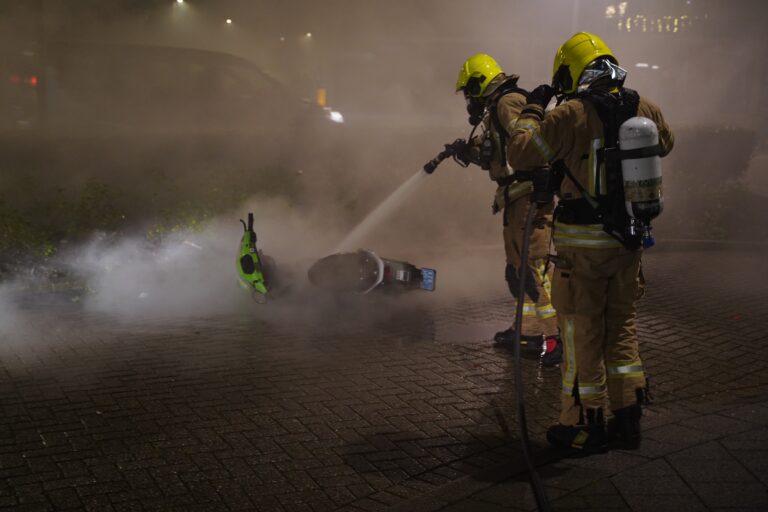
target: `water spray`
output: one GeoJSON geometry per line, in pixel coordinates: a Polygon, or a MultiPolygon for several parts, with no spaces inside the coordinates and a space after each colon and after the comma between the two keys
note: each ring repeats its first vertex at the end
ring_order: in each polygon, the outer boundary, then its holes
{"type": "Polygon", "coordinates": [[[334,252],[343,252],[356,250],[367,234],[379,225],[393,213],[398,210],[419,186],[425,177],[432,174],[445,159],[453,157],[456,162],[463,167],[467,167],[468,163],[463,159],[462,154],[468,147],[466,140],[459,138],[453,142],[445,145],[445,149],[424,165],[423,168],[406,181],[372,211],[339,243],[334,252]]]}

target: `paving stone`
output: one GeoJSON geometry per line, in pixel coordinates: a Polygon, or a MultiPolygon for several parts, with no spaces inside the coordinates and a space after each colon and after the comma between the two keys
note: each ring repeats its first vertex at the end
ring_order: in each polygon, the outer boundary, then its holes
{"type": "Polygon", "coordinates": [[[715,439],[720,436],[716,433],[685,427],[678,424],[672,424],[644,431],[642,443],[640,449],[635,452],[638,455],[649,458],[657,458],[680,450],[688,447],[715,439]]]}
{"type": "Polygon", "coordinates": [[[548,487],[572,491],[580,488],[610,476],[612,472],[601,470],[570,466],[567,462],[561,462],[549,465],[539,469],[540,476],[544,484],[548,487]]]}
{"type": "MultiPolygon", "coordinates": [[[[735,509],[732,507],[716,507],[708,509],[713,512],[733,512],[735,509]]],[[[738,512],[764,512],[766,508],[737,508],[738,512]]]]}
{"type": "Polygon", "coordinates": [[[750,473],[740,464],[734,460],[705,461],[708,463],[696,459],[678,458],[667,457],[668,459],[683,480],[691,484],[695,482],[718,482],[727,483],[748,481],[753,479],[750,473]]]}
{"type": "Polygon", "coordinates": [[[624,498],[615,486],[607,479],[594,483],[578,490],[574,494],[583,498],[591,510],[630,510],[624,498]]]}
{"type": "Polygon", "coordinates": [[[687,419],[678,422],[679,426],[701,430],[709,433],[716,434],[721,436],[733,434],[753,429],[753,425],[747,422],[725,417],[719,414],[710,414],[687,419]]]}
{"type": "Polygon", "coordinates": [[[75,509],[81,508],[82,504],[76,490],[69,488],[59,489],[46,492],[46,494],[52,505],[58,510],[75,509]]]}
{"type": "Polygon", "coordinates": [[[678,512],[682,511],[701,512],[707,511],[710,509],[699,501],[697,497],[693,495],[655,495],[652,488],[649,494],[647,491],[645,495],[637,494],[625,495],[624,497],[632,512],[678,512]]]}
{"type": "Polygon", "coordinates": [[[593,455],[588,457],[567,459],[567,464],[571,466],[611,473],[617,473],[626,470],[638,467],[648,462],[648,458],[637,455],[637,451],[625,451],[615,450],[604,454],[593,455]]]}
{"type": "Polygon", "coordinates": [[[729,450],[757,450],[764,449],[768,444],[768,426],[733,435],[725,437],[722,441],[722,445],[729,450]]]}
{"type": "Polygon", "coordinates": [[[727,417],[731,417],[742,421],[746,421],[764,426],[768,426],[768,404],[765,402],[753,404],[743,405],[736,408],[730,408],[727,410],[722,412],[721,414],[727,417]]]}
{"type": "MultiPolygon", "coordinates": [[[[78,500],[82,510],[314,510],[483,510],[510,504],[520,492],[522,510],[533,505],[526,481],[510,477],[519,462],[510,353],[494,349],[487,338],[510,318],[509,300],[501,282],[498,294],[447,303],[427,300],[387,311],[387,319],[368,320],[360,303],[319,326],[298,319],[287,326],[251,315],[169,318],[150,323],[120,322],[103,313],[88,313],[75,305],[48,307],[39,317],[48,339],[38,343],[33,351],[14,346],[0,369],[0,507],[66,508],[78,500]]],[[[644,258],[650,288],[638,311],[644,361],[655,388],[656,403],[646,409],[642,449],[545,464],[540,471],[557,510],[689,510],[722,504],[717,499],[738,492],[736,509],[762,508],[758,491],[765,488],[767,432],[768,410],[762,377],[768,369],[768,317],[766,276],[733,277],[693,272],[689,253],[648,253],[644,258]]],[[[532,361],[524,360],[529,426],[537,457],[548,454],[540,449],[546,427],[558,417],[559,372],[539,369],[532,361]]],[[[718,268],[725,257],[746,269],[761,263],[761,256],[708,252],[695,255],[706,268],[718,268]]]]}
{"type": "Polygon", "coordinates": [[[647,463],[634,469],[623,472],[611,478],[613,485],[626,497],[632,495],[646,495],[650,492],[656,495],[680,495],[693,497],[692,493],[686,484],[666,461],[659,459],[647,463]]]}
{"type": "Polygon", "coordinates": [[[441,509],[446,512],[490,512],[523,511],[528,509],[514,506],[516,505],[510,503],[502,505],[481,501],[477,501],[473,499],[469,499],[448,506],[441,509]]]}
{"type": "MultiPolygon", "coordinates": [[[[524,510],[534,510],[538,507],[529,482],[524,475],[521,479],[506,480],[484,490],[476,493],[472,495],[472,499],[495,504],[501,506],[515,507],[524,510]]],[[[545,488],[548,500],[551,502],[568,493],[566,491],[550,486],[545,488]]]]}
{"type": "Polygon", "coordinates": [[[747,451],[737,450],[730,451],[730,455],[735,459],[752,474],[753,477],[768,487],[768,449],[763,450],[751,450],[747,451]]]}
{"type": "Polygon", "coordinates": [[[584,497],[573,494],[570,494],[553,502],[552,504],[554,511],[580,511],[585,510],[592,511],[591,505],[588,500],[584,497]]]}
{"type": "Polygon", "coordinates": [[[724,483],[708,482],[691,482],[691,486],[698,495],[708,507],[731,507],[736,509],[751,508],[759,508],[768,509],[768,490],[765,485],[755,482],[728,482],[724,483]]]}

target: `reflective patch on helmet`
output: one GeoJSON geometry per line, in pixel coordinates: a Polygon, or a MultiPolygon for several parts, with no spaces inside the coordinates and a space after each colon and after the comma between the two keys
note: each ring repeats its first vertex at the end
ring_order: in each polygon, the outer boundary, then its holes
{"type": "Polygon", "coordinates": [[[604,80],[610,82],[623,83],[626,78],[627,72],[615,63],[610,60],[610,57],[601,57],[592,62],[582,73],[579,79],[579,90],[585,90],[598,81],[604,80]]]}

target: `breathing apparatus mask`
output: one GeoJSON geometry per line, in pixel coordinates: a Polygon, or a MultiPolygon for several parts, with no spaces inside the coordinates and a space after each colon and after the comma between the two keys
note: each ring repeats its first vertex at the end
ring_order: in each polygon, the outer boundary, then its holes
{"type": "Polygon", "coordinates": [[[485,112],[485,103],[482,97],[474,97],[470,95],[465,91],[466,109],[469,116],[468,121],[471,126],[477,126],[483,119],[485,112]]]}
{"type": "MultiPolygon", "coordinates": [[[[473,128],[469,138],[471,141],[476,130],[486,115],[486,105],[483,97],[476,97],[471,95],[466,88],[464,94],[466,102],[466,108],[469,115],[468,122],[473,128]]],[[[489,170],[491,161],[493,156],[493,143],[490,137],[490,131],[486,131],[479,146],[478,161],[475,162],[484,170],[489,170]]]]}
{"type": "Polygon", "coordinates": [[[486,78],[483,74],[479,76],[474,76],[468,79],[466,84],[463,89],[463,93],[465,98],[467,111],[470,116],[468,120],[470,125],[474,127],[478,125],[483,119],[485,112],[485,103],[484,98],[480,95],[483,89],[482,85],[486,78]]]}

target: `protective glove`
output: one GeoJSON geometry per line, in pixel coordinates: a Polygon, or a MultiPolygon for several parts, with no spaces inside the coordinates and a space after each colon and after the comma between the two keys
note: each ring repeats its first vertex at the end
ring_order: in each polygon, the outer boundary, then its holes
{"type": "Polygon", "coordinates": [[[547,106],[555,94],[555,90],[549,84],[543,84],[538,86],[532,91],[528,94],[528,104],[536,104],[541,106],[544,108],[547,106]]]}
{"type": "Polygon", "coordinates": [[[471,145],[464,139],[460,138],[455,140],[452,144],[446,146],[446,148],[450,147],[452,149],[454,157],[458,162],[467,167],[472,162],[471,151],[471,145]]]}

